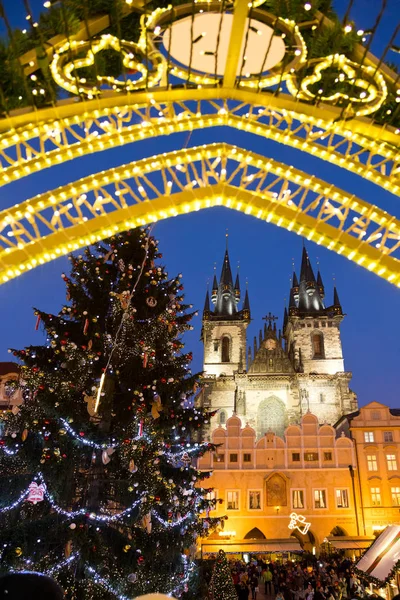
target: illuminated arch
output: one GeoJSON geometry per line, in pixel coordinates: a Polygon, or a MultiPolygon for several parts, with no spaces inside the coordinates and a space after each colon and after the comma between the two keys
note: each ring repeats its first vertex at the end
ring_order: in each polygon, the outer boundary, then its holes
{"type": "Polygon", "coordinates": [[[166,153],[94,174],[0,212],[0,282],[3,283],[38,265],[123,230],[159,220],[216,206],[225,206],[277,225],[304,236],[346,257],[400,287],[400,221],[377,207],[367,203],[322,180],[279,162],[227,144],[213,144],[200,147],[166,153]]]}
{"type": "Polygon", "coordinates": [[[34,116],[30,112],[0,120],[0,185],[5,185],[14,180],[88,154],[142,140],[186,131],[225,126],[266,138],[322,159],[362,177],[395,194],[400,194],[400,175],[398,167],[400,156],[398,135],[389,129],[358,120],[338,121],[340,111],[332,107],[320,108],[299,103],[287,96],[260,95],[253,91],[216,89],[154,91],[150,93],[138,92],[134,95],[118,95],[77,104],[73,101],[51,108],[35,111],[34,116]]]}

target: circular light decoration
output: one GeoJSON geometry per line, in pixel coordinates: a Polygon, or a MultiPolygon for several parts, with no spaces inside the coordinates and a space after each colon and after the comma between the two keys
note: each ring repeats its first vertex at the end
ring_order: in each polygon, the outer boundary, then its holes
{"type": "Polygon", "coordinates": [[[317,98],[323,102],[331,104],[343,102],[348,104],[347,111],[356,116],[368,115],[378,110],[387,97],[387,87],[383,76],[376,68],[357,64],[351,61],[344,55],[336,54],[310,62],[313,67],[313,72],[305,77],[299,82],[296,74],[290,75],[287,81],[287,86],[290,93],[300,99],[313,101],[317,98]],[[334,89],[331,94],[324,92],[324,73],[327,69],[337,71],[337,76],[335,80],[336,87],[347,85],[348,91],[334,89]],[[309,88],[318,83],[317,93],[309,88]]]}
{"type": "MultiPolygon", "coordinates": [[[[172,8],[157,10],[149,16],[147,22],[142,22],[142,36],[151,30],[155,34],[154,41],[162,54],[168,58],[170,74],[178,78],[199,85],[214,85],[220,81],[224,74],[228,56],[233,17],[231,12],[220,13],[220,2],[196,2],[194,11],[191,3],[172,8]]],[[[240,86],[253,87],[268,87],[285,80],[291,71],[305,63],[307,52],[305,43],[296,24],[292,21],[276,17],[264,11],[253,8],[246,22],[237,74],[240,86]]]]}
{"type": "Polygon", "coordinates": [[[83,94],[91,98],[101,93],[102,89],[111,89],[115,91],[131,91],[156,85],[161,78],[165,68],[165,61],[162,55],[155,50],[147,53],[147,64],[151,65],[151,71],[146,66],[145,49],[138,43],[121,40],[109,34],[105,34],[92,41],[77,41],[67,42],[55,52],[51,65],[52,76],[58,85],[74,94],[83,94]],[[135,76],[134,78],[118,79],[111,76],[97,75],[97,81],[94,83],[79,75],[79,69],[93,66],[95,61],[95,54],[107,49],[112,49],[121,53],[123,64],[127,72],[135,76]],[[70,60],[70,54],[80,55],[86,52],[83,57],[79,57],[74,60],[70,60]]]}

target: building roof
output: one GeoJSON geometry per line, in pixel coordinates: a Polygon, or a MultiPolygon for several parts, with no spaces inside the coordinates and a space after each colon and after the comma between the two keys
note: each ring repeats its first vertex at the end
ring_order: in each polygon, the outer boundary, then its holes
{"type": "Polygon", "coordinates": [[[13,373],[19,373],[20,367],[18,364],[10,361],[5,361],[7,362],[0,362],[0,376],[2,376],[13,373]]]}

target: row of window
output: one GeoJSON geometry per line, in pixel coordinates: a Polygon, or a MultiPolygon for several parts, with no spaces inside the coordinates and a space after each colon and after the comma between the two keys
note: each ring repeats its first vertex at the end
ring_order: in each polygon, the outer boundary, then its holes
{"type": "MultiPolygon", "coordinates": [[[[291,508],[295,510],[299,510],[307,508],[306,503],[306,489],[290,489],[291,503],[291,508]]],[[[258,489],[249,489],[247,492],[247,504],[245,508],[249,510],[262,510],[262,490],[258,489]]],[[[327,489],[312,489],[313,509],[324,509],[328,508],[327,495],[327,489]]],[[[334,491],[336,508],[350,508],[349,488],[336,488],[334,491]]],[[[226,490],[226,510],[240,510],[240,490],[226,490]]],[[[382,500],[381,487],[370,487],[371,506],[382,506],[382,500]]],[[[392,506],[400,506],[400,486],[390,487],[391,497],[392,506]]],[[[214,490],[206,496],[209,499],[218,498],[218,490],[214,490]]]]}
{"type": "MultiPolygon", "coordinates": [[[[371,506],[381,506],[382,504],[381,487],[370,487],[371,499],[371,506]]],[[[391,487],[391,500],[393,506],[400,506],[400,487],[391,487]]]]}
{"type": "MultiPolygon", "coordinates": [[[[373,472],[378,472],[378,462],[377,455],[373,454],[367,454],[367,467],[368,471],[373,472]]],[[[386,454],[386,458],[387,466],[388,471],[397,471],[398,469],[397,463],[397,459],[395,454],[386,454]]]]}
{"type": "MultiPolygon", "coordinates": [[[[249,489],[247,492],[247,503],[245,507],[248,510],[263,510],[262,495],[262,489],[249,489]]],[[[306,508],[306,489],[290,489],[291,504],[291,508],[297,510],[306,508]]],[[[324,509],[328,508],[327,497],[327,489],[312,489],[313,509],[324,509]]],[[[240,490],[226,490],[226,510],[240,510],[240,498],[241,494],[240,490]]],[[[350,504],[349,497],[349,490],[346,488],[338,488],[334,491],[336,508],[349,508],[350,504]]],[[[206,496],[209,499],[218,498],[218,490],[214,490],[206,496]]]]}
{"type": "MultiPolygon", "coordinates": [[[[373,443],[376,441],[375,438],[375,432],[373,431],[365,431],[364,434],[364,442],[367,443],[373,443]]],[[[383,441],[387,443],[393,442],[393,432],[391,431],[384,431],[383,434],[383,441]]]]}
{"type": "MultiPolygon", "coordinates": [[[[311,462],[318,461],[319,457],[318,453],[313,453],[307,452],[303,454],[304,461],[311,462]]],[[[238,453],[229,453],[229,463],[238,463],[238,453]]],[[[243,463],[250,463],[252,460],[252,453],[243,453],[243,463]]],[[[323,461],[333,461],[332,452],[328,452],[323,452],[323,461]]],[[[300,462],[301,458],[301,453],[292,453],[292,462],[300,462]]],[[[224,461],[224,452],[218,454],[218,461],[224,461]]]]}

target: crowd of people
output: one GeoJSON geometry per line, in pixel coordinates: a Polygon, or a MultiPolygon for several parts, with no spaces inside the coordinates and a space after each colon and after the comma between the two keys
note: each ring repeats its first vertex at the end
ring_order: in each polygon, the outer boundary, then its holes
{"type": "Polygon", "coordinates": [[[241,562],[231,562],[231,573],[239,600],[248,600],[250,595],[252,600],[257,600],[257,594],[277,600],[359,600],[367,596],[366,588],[362,580],[358,578],[353,569],[353,562],[349,559],[332,558],[316,560],[312,565],[302,562],[272,562],[254,561],[247,565],[241,562]]]}

